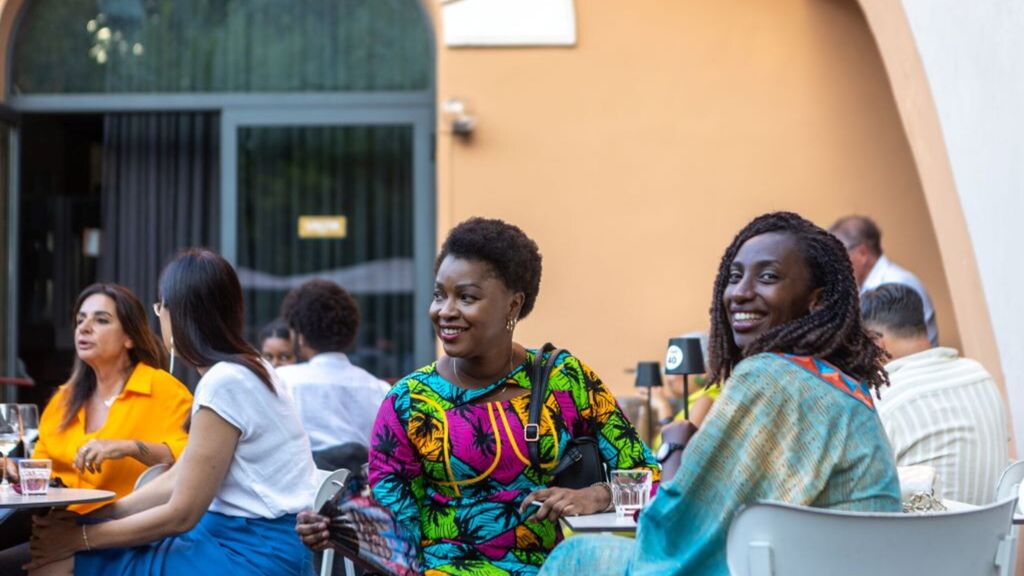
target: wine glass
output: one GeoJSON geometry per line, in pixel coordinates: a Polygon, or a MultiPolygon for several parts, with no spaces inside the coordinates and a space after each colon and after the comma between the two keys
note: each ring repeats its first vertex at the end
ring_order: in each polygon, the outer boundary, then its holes
{"type": "Polygon", "coordinates": [[[35,443],[39,436],[39,414],[38,407],[34,404],[18,404],[22,423],[22,437],[24,448],[24,457],[31,458],[32,451],[35,443]]]}
{"type": "Polygon", "coordinates": [[[2,482],[0,482],[0,493],[9,493],[11,490],[10,485],[7,479],[7,458],[21,440],[21,414],[17,404],[0,404],[0,454],[4,456],[3,465],[2,482]]]}

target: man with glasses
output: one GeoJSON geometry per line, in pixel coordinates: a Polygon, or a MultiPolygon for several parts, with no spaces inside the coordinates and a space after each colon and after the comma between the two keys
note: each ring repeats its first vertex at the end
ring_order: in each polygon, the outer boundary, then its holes
{"type": "Polygon", "coordinates": [[[861,294],[887,283],[903,284],[912,288],[921,298],[923,304],[929,340],[932,346],[938,346],[938,333],[934,309],[930,298],[922,283],[914,274],[893,262],[883,253],[881,245],[881,232],[872,219],[861,215],[851,215],[839,219],[829,229],[846,247],[861,294]]]}

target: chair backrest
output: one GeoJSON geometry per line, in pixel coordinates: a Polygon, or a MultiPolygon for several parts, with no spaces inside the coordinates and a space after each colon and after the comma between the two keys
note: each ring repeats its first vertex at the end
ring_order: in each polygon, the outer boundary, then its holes
{"type": "Polygon", "coordinates": [[[317,470],[317,475],[319,483],[317,492],[315,497],[313,511],[319,511],[323,504],[337,493],[343,486],[350,472],[347,469],[341,468],[335,471],[317,470]]]}
{"type": "Polygon", "coordinates": [[[364,444],[357,442],[350,442],[339,445],[333,446],[319,450],[313,452],[313,459],[318,469],[327,470],[335,470],[343,468],[352,471],[360,471],[368,461],[369,454],[368,449],[364,444]]]}
{"type": "Polygon", "coordinates": [[[931,576],[993,576],[1010,574],[1011,518],[1017,500],[1013,498],[967,511],[919,515],[846,512],[802,507],[776,503],[759,503],[743,509],[735,518],[728,533],[727,556],[730,573],[734,576],[862,576],[905,576],[911,574],[927,574],[931,576]]]}
{"type": "Polygon", "coordinates": [[[163,463],[151,466],[142,472],[138,477],[133,487],[133,491],[137,491],[145,485],[169,469],[170,465],[163,463]]]}
{"type": "Polygon", "coordinates": [[[997,489],[996,499],[1001,500],[1012,497],[1018,496],[1019,485],[1024,481],[1024,460],[1011,463],[1002,473],[997,485],[997,489]]]}
{"type": "MultiPolygon", "coordinates": [[[[316,474],[318,482],[318,489],[315,497],[313,510],[319,512],[320,508],[342,488],[350,472],[343,467],[333,471],[317,469],[316,474]]],[[[328,549],[322,553],[320,576],[332,576],[335,560],[334,550],[328,549]]],[[[355,572],[350,560],[345,559],[343,574],[350,576],[355,572]]]]}

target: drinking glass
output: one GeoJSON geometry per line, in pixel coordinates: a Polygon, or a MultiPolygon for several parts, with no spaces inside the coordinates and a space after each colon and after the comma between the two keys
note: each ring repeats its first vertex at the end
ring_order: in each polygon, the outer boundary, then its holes
{"type": "Polygon", "coordinates": [[[0,482],[0,493],[8,493],[11,491],[10,484],[7,479],[7,458],[21,440],[21,420],[20,411],[17,404],[0,404],[0,452],[3,456],[3,463],[2,482],[0,482]]]}
{"type": "Polygon", "coordinates": [[[651,470],[641,469],[635,470],[612,470],[610,481],[612,492],[612,496],[617,518],[633,517],[634,512],[643,509],[648,502],[652,485],[651,470]]]}
{"type": "Polygon", "coordinates": [[[18,467],[22,493],[26,495],[44,495],[48,492],[49,482],[52,470],[52,461],[49,459],[23,459],[18,461],[18,467]]]}
{"type": "Polygon", "coordinates": [[[21,416],[22,426],[22,437],[24,448],[24,457],[31,458],[33,448],[35,443],[39,436],[39,414],[38,407],[34,404],[18,404],[21,416]]]}

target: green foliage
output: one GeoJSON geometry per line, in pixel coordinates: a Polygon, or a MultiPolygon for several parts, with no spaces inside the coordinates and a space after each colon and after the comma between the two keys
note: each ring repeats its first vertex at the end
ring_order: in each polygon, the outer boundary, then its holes
{"type": "Polygon", "coordinates": [[[29,3],[15,42],[14,67],[14,91],[21,93],[225,92],[425,90],[431,85],[433,64],[430,30],[417,0],[37,0],[29,3]]]}

